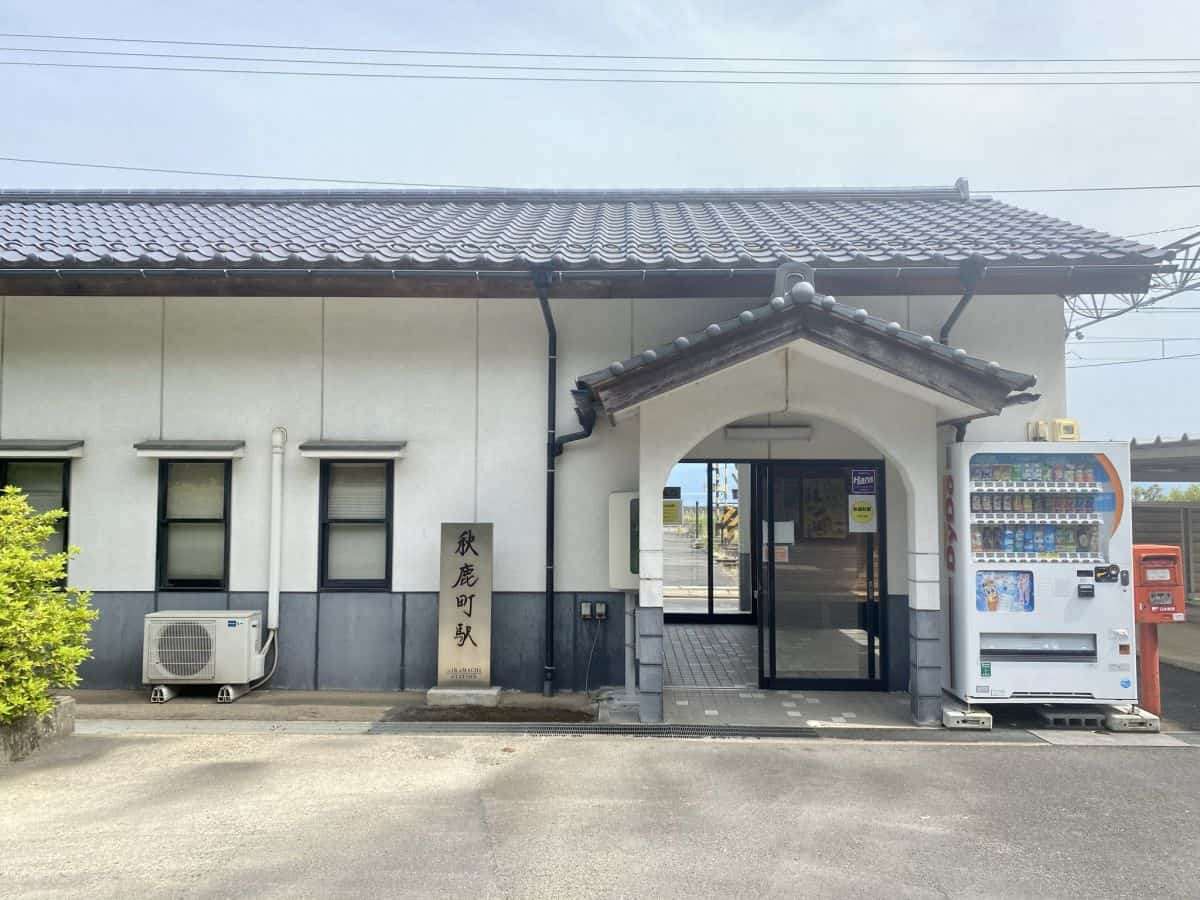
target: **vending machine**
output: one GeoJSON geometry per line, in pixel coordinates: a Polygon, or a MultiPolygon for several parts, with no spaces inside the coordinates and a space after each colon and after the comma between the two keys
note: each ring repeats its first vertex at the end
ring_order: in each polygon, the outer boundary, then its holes
{"type": "Polygon", "coordinates": [[[944,570],[950,638],[949,692],[969,703],[1131,704],[1137,701],[1134,607],[1130,577],[1132,554],[1128,444],[1113,442],[960,443],[949,445],[944,476],[944,570]]]}

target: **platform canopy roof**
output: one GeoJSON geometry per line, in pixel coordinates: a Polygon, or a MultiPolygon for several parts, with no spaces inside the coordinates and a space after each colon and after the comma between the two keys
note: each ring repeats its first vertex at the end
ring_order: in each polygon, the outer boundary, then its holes
{"type": "Polygon", "coordinates": [[[1163,439],[1160,435],[1149,441],[1132,440],[1131,445],[1131,461],[1132,479],[1137,482],[1200,482],[1200,438],[1192,438],[1185,434],[1178,438],[1163,439]]]}

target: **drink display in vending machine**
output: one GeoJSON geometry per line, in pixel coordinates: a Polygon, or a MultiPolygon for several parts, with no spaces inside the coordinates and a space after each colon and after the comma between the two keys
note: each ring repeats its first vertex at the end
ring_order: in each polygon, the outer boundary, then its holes
{"type": "Polygon", "coordinates": [[[1132,559],[1128,445],[1121,443],[959,443],[948,447],[944,485],[946,509],[944,567],[951,650],[947,689],[965,701],[979,703],[1128,703],[1136,701],[1133,607],[1129,576],[1132,559]]]}

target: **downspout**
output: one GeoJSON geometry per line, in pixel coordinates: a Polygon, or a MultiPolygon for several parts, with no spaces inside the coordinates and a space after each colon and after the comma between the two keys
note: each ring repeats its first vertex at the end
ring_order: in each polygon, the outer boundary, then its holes
{"type": "Polygon", "coordinates": [[[271,679],[276,671],[279,659],[279,642],[278,638],[283,526],[282,507],[284,458],[287,436],[286,428],[277,425],[271,432],[271,454],[269,516],[268,575],[267,606],[267,639],[261,650],[263,657],[274,648],[271,667],[261,679],[250,686],[250,691],[260,687],[271,679]]]}
{"type": "Polygon", "coordinates": [[[536,270],[531,274],[547,332],[547,427],[546,460],[545,557],[544,618],[544,669],[543,694],[548,697],[554,694],[555,664],[554,641],[555,539],[555,469],[558,449],[556,435],[557,353],[557,333],[548,298],[550,276],[546,271],[536,270]]]}
{"type": "Polygon", "coordinates": [[[982,256],[976,255],[964,261],[959,267],[960,275],[965,291],[942,326],[939,333],[939,342],[944,345],[948,345],[950,332],[973,298],[979,281],[987,270],[986,262],[982,256]]]}
{"type": "Polygon", "coordinates": [[[554,622],[555,576],[555,535],[556,511],[555,494],[556,460],[567,443],[587,438],[592,432],[596,417],[590,392],[582,389],[572,390],[581,427],[579,431],[558,438],[556,428],[557,384],[557,331],[549,301],[549,287],[552,274],[545,270],[533,270],[532,278],[547,333],[547,431],[546,456],[545,567],[544,608],[544,669],[543,690],[544,696],[552,696],[555,688],[554,622]]]}
{"type": "Polygon", "coordinates": [[[271,431],[271,469],[269,523],[268,580],[268,608],[267,623],[268,631],[273,635],[278,630],[280,595],[282,549],[282,509],[284,456],[288,431],[284,427],[278,426],[271,431]]]}

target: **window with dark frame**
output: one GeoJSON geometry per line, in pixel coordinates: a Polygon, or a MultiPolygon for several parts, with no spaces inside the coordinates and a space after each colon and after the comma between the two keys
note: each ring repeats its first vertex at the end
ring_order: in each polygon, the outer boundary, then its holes
{"type": "MultiPolygon", "coordinates": [[[[62,509],[69,512],[69,460],[61,459],[45,460],[14,458],[0,460],[0,483],[17,487],[25,493],[31,507],[38,512],[62,509]]],[[[68,518],[64,517],[57,522],[55,532],[46,542],[44,546],[48,554],[63,552],[68,545],[68,518]]]]}
{"type": "Polygon", "coordinates": [[[228,581],[229,537],[229,508],[232,460],[164,460],[159,462],[158,586],[160,590],[226,590],[228,581]]]}
{"type": "Polygon", "coordinates": [[[394,461],[390,460],[360,461],[322,460],[320,476],[320,589],[336,591],[390,591],[392,571],[393,481],[394,461]]]}

